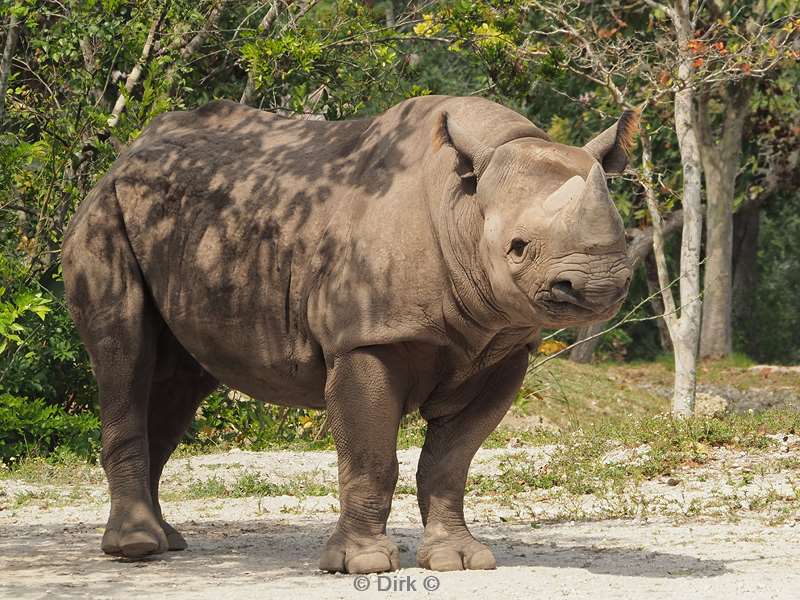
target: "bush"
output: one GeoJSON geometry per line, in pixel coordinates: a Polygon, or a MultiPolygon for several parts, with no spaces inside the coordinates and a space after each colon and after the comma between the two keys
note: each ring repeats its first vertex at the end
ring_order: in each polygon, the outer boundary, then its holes
{"type": "Polygon", "coordinates": [[[293,408],[265,404],[238,392],[223,387],[205,399],[189,431],[187,443],[204,447],[219,445],[233,445],[247,449],[257,450],[300,443],[305,447],[330,447],[331,441],[324,422],[324,411],[293,408]]]}
{"type": "Polygon", "coordinates": [[[60,407],[48,404],[42,400],[2,394],[0,398],[0,431],[4,432],[0,440],[0,461],[10,463],[32,455],[47,455],[57,450],[63,453],[65,449],[81,457],[94,460],[100,448],[100,423],[96,415],[88,412],[70,414],[60,407]]]}

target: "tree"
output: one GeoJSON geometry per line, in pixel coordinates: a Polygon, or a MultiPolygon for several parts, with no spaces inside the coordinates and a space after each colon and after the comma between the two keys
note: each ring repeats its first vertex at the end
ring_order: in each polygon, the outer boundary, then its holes
{"type": "MultiPolygon", "coordinates": [[[[697,351],[700,333],[701,303],[700,292],[700,260],[702,228],[701,189],[701,163],[695,115],[695,85],[692,80],[694,65],[689,46],[694,29],[688,0],[676,0],[673,6],[665,9],[673,23],[678,44],[679,61],[677,77],[681,87],[674,95],[674,115],[683,173],[683,186],[682,205],[684,213],[680,265],[680,307],[676,308],[665,259],[663,231],[660,214],[652,192],[652,185],[648,186],[647,198],[654,229],[654,250],[665,309],[664,317],[669,330],[675,353],[675,373],[672,404],[672,413],[683,416],[692,414],[695,400],[697,351]]],[[[646,133],[643,139],[643,170],[646,178],[652,183],[651,166],[653,153],[646,133]]]]}
{"type": "Polygon", "coordinates": [[[751,99],[757,78],[769,77],[785,63],[785,52],[794,27],[782,28],[790,11],[789,3],[760,1],[756,2],[716,1],[707,3],[705,12],[701,13],[700,31],[691,42],[690,48],[694,63],[700,69],[715,73],[716,77],[705,85],[697,95],[697,122],[705,181],[707,203],[706,222],[704,293],[700,354],[701,358],[718,358],[726,356],[732,351],[732,312],[734,201],[737,177],[740,170],[745,120],[751,109],[751,99]]]}

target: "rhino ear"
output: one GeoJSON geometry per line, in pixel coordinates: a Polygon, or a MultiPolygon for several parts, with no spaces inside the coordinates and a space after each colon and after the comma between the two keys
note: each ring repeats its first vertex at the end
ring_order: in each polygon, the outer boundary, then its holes
{"type": "Polygon", "coordinates": [[[436,139],[439,145],[451,144],[468,165],[467,172],[461,175],[462,179],[480,178],[488,165],[494,152],[494,148],[480,141],[470,134],[446,112],[440,115],[436,135],[436,139]]]}
{"type": "Polygon", "coordinates": [[[621,173],[626,167],[630,150],[634,143],[639,126],[640,114],[638,110],[625,110],[617,122],[585,145],[584,149],[600,162],[606,173],[621,173]]]}

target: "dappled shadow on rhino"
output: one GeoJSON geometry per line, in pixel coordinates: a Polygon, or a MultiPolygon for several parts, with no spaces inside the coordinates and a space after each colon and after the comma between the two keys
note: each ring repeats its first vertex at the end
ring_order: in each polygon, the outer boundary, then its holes
{"type": "Polygon", "coordinates": [[[339,459],[341,515],[319,563],[327,571],[379,572],[398,568],[399,552],[384,530],[397,477],[396,434],[402,415],[418,410],[429,424],[416,478],[425,536],[417,554],[418,565],[437,570],[494,568],[493,552],[470,535],[463,518],[463,492],[469,463],[482,442],[500,421],[522,383],[529,349],[537,345],[541,329],[608,319],[621,307],[630,279],[622,222],[607,192],[605,173],[622,171],[637,119],[632,112],[581,149],[558,144],[519,114],[480,98],[425,97],[406,101],[373,119],[333,123],[289,120],[229,102],[217,102],[194,111],[161,115],[123,155],[79,208],[64,239],[63,270],[70,311],[89,353],[99,386],[103,437],[102,462],[109,480],[111,512],[102,544],[104,552],[134,558],[186,547],[186,539],[163,519],[157,496],[161,471],[202,400],[220,381],[268,403],[327,409],[339,459]]]}

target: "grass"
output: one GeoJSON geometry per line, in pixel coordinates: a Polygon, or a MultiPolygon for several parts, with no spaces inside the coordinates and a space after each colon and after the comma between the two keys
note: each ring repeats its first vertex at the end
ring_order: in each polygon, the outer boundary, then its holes
{"type": "MultiPolygon", "coordinates": [[[[756,388],[766,388],[770,389],[783,388],[800,389],[800,373],[763,372],[748,369],[755,364],[743,354],[734,354],[724,359],[704,361],[700,362],[698,368],[698,384],[728,386],[741,390],[756,388]]],[[[619,371],[626,374],[634,384],[643,381],[659,385],[671,386],[674,368],[672,355],[659,356],[654,362],[610,363],[596,366],[619,371]]]]}
{"type": "Polygon", "coordinates": [[[665,398],[652,391],[630,383],[624,373],[604,365],[588,365],[557,359],[549,362],[540,369],[528,371],[513,406],[514,414],[523,416],[533,414],[541,418],[545,423],[560,427],[567,427],[612,417],[642,416],[664,412],[669,408],[665,398]]]}
{"type": "Polygon", "coordinates": [[[97,464],[92,464],[73,453],[63,451],[57,452],[46,458],[38,457],[27,457],[11,468],[4,469],[0,468],[0,479],[13,479],[35,484],[66,485],[73,484],[78,481],[85,484],[100,484],[105,482],[105,478],[101,468],[97,464]]]}
{"type": "Polygon", "coordinates": [[[229,483],[219,476],[213,476],[207,479],[192,481],[186,488],[174,489],[164,489],[161,495],[165,501],[174,501],[213,498],[233,498],[256,497],[291,496],[300,497],[335,495],[339,492],[337,485],[333,482],[322,481],[320,472],[311,471],[294,476],[290,481],[277,483],[270,481],[259,473],[251,472],[244,473],[234,481],[229,483]]]}
{"type": "Polygon", "coordinates": [[[706,463],[714,448],[723,447],[742,450],[761,451],[768,449],[777,443],[768,434],[800,432],[800,412],[775,409],[763,413],[677,419],[664,415],[625,420],[608,420],[589,427],[557,432],[534,432],[536,442],[553,444],[557,448],[545,467],[538,469],[528,463],[525,454],[514,455],[501,463],[499,475],[477,475],[470,478],[467,490],[482,494],[511,494],[560,487],[572,494],[593,494],[631,482],[636,483],[672,474],[684,467],[696,467],[706,463]],[[609,452],[623,450],[621,461],[609,460],[609,452]],[[636,453],[624,453],[624,449],[641,449],[636,453]]]}

